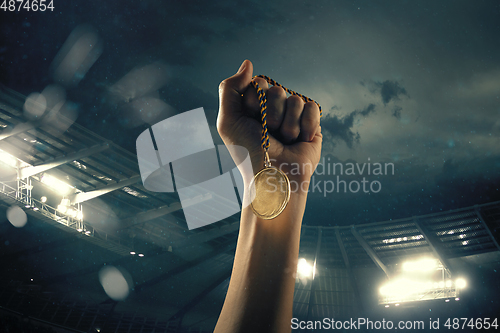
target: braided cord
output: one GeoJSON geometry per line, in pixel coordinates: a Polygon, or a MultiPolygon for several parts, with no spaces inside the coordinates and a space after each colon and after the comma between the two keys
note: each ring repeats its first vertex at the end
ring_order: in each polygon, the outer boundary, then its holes
{"type": "Polygon", "coordinates": [[[269,140],[269,136],[267,126],[267,99],[265,93],[255,80],[255,78],[259,77],[264,79],[271,85],[280,87],[291,95],[299,96],[305,103],[310,102],[316,103],[319,108],[320,113],[320,117],[322,117],[322,109],[319,103],[304,95],[298,93],[292,90],[285,87],[274,80],[266,76],[262,75],[258,75],[253,78],[251,82],[257,91],[261,113],[262,131],[261,144],[266,154],[270,145],[269,140]]]}
{"type": "Polygon", "coordinates": [[[267,126],[267,101],[266,96],[263,90],[258,84],[255,80],[252,80],[252,85],[256,88],[259,100],[259,102],[261,113],[262,133],[261,140],[261,144],[266,153],[270,145],[269,140],[269,136],[267,126]]]}

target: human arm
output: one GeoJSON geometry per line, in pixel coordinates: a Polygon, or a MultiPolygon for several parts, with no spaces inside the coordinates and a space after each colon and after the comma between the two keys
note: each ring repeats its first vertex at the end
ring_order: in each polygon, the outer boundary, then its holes
{"type": "MultiPolygon", "coordinates": [[[[305,103],[297,96],[287,97],[282,88],[276,87],[267,88],[265,80],[257,79],[259,84],[266,92],[268,100],[268,125],[271,135],[271,144],[269,153],[274,165],[286,173],[293,184],[289,202],[284,211],[277,217],[271,220],[264,220],[257,217],[249,206],[242,209],[240,227],[231,280],[223,307],[215,331],[217,333],[232,332],[289,332],[292,315],[293,296],[299,247],[301,225],[306,203],[309,180],[320,158],[322,136],[319,124],[319,109],[314,102],[305,103]],[[294,167],[293,163],[298,163],[300,172],[292,175],[290,171],[294,167]]],[[[263,167],[264,155],[260,142],[261,129],[259,104],[255,90],[250,84],[253,70],[252,63],[246,60],[237,74],[223,81],[220,87],[220,107],[217,126],[220,134],[226,145],[237,145],[245,147],[249,151],[255,174],[263,167]]],[[[243,173],[244,187],[248,188],[253,175],[243,173]]]]}

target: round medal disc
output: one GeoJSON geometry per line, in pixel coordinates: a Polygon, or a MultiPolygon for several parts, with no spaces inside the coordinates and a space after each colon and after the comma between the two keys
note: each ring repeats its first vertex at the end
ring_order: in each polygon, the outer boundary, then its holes
{"type": "Polygon", "coordinates": [[[254,213],[259,217],[265,219],[273,219],[279,215],[285,208],[290,198],[290,183],[288,177],[280,169],[273,167],[266,167],[257,173],[254,177],[250,186],[250,194],[252,199],[251,207],[254,213]]]}

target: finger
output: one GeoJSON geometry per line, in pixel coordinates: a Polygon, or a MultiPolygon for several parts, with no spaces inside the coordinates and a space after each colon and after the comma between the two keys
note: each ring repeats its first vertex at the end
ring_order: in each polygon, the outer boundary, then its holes
{"type": "MultiPolygon", "coordinates": [[[[250,89],[247,89],[243,96],[243,102],[245,115],[251,117],[259,119],[261,114],[260,103],[257,91],[253,85],[250,85],[250,89]]],[[[262,78],[255,78],[255,82],[256,81],[260,88],[262,88],[267,98],[268,85],[267,81],[262,78]]]]}
{"type": "Polygon", "coordinates": [[[281,125],[284,117],[287,97],[285,92],[282,88],[277,86],[273,86],[268,89],[267,93],[267,125],[270,131],[274,131],[278,129],[281,125]]]}
{"type": "Polygon", "coordinates": [[[220,132],[225,130],[233,123],[235,118],[241,115],[242,109],[242,96],[249,88],[252,77],[253,69],[253,65],[249,60],[245,60],[236,74],[231,77],[224,80],[219,86],[219,97],[220,103],[219,112],[217,120],[217,127],[220,132]]]}
{"type": "Polygon", "coordinates": [[[300,131],[300,121],[301,115],[304,105],[303,100],[299,97],[294,95],[287,98],[286,102],[286,106],[284,118],[280,129],[280,133],[283,140],[283,143],[288,144],[294,141],[299,137],[300,131]]]}
{"type": "Polygon", "coordinates": [[[245,60],[236,74],[228,78],[221,82],[219,86],[220,108],[220,112],[231,111],[237,111],[241,110],[241,103],[242,99],[241,97],[249,88],[252,77],[253,69],[253,65],[249,60],[245,60]]]}
{"type": "Polygon", "coordinates": [[[321,126],[318,126],[316,130],[315,136],[318,137],[322,138],[322,135],[321,126]]]}
{"type": "Polygon", "coordinates": [[[301,118],[300,129],[300,140],[309,142],[312,141],[318,129],[320,122],[320,113],[319,108],[315,102],[307,102],[304,107],[301,118]]]}

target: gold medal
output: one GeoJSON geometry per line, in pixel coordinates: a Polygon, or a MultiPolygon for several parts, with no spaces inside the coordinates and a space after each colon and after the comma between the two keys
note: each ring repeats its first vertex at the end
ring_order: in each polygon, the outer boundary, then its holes
{"type": "Polygon", "coordinates": [[[287,175],[277,168],[271,166],[267,166],[255,175],[250,186],[250,197],[254,198],[251,204],[251,207],[254,213],[259,217],[263,219],[273,219],[279,215],[285,208],[290,198],[290,183],[287,175]]]}
{"type": "MultiPolygon", "coordinates": [[[[275,219],[286,207],[290,198],[290,182],[286,174],[277,168],[271,166],[268,151],[270,145],[269,136],[267,128],[266,116],[267,102],[265,93],[255,80],[250,81],[257,91],[261,112],[262,131],[261,144],[265,154],[264,163],[264,168],[255,175],[249,187],[250,193],[250,198],[252,198],[251,207],[254,213],[259,217],[263,219],[275,219]]],[[[285,87],[266,76],[260,75],[258,77],[264,78],[268,83],[282,88],[289,93],[301,97],[305,103],[313,100],[303,95],[297,93],[285,87]]],[[[321,114],[321,106],[316,102],[318,106],[321,114]]]]}

